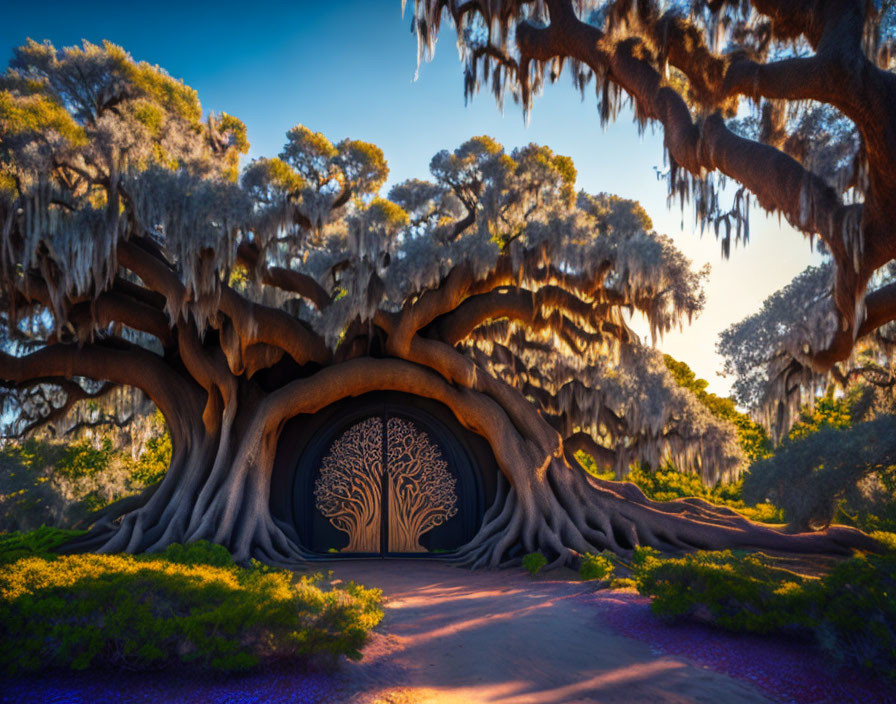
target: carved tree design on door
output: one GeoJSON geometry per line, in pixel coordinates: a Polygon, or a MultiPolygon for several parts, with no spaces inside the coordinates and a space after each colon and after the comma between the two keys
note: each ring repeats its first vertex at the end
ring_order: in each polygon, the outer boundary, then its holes
{"type": "MultiPolygon", "coordinates": [[[[426,552],[419,541],[422,535],[457,514],[455,486],[456,480],[450,473],[437,445],[411,422],[396,417],[387,421],[388,514],[389,520],[388,545],[391,552],[426,552]]],[[[349,534],[349,542],[343,552],[380,552],[380,541],[383,432],[382,418],[372,417],[351,427],[333,443],[323,460],[314,491],[317,509],[338,529],[349,534]]]]}
{"type": "Polygon", "coordinates": [[[443,459],[439,450],[426,433],[419,430],[412,422],[398,418],[389,418],[387,424],[389,523],[389,549],[396,552],[426,552],[418,540],[424,533],[444,523],[457,513],[455,487],[456,479],[447,470],[447,462],[443,459]]]}
{"type": "Polygon", "coordinates": [[[338,529],[349,534],[349,544],[342,550],[348,552],[380,552],[382,457],[382,418],[373,417],[354,425],[335,441],[323,461],[314,492],[317,508],[338,529]]]}

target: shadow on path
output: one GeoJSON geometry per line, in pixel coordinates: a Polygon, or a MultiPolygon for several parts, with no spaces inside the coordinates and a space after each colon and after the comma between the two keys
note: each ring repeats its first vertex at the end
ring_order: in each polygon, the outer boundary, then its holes
{"type": "MultiPolygon", "coordinates": [[[[508,704],[579,702],[770,702],[755,686],[691,664],[682,659],[658,653],[645,644],[616,634],[602,623],[592,595],[593,587],[579,581],[533,580],[520,571],[470,571],[428,561],[337,561],[327,565],[339,579],[381,587],[386,597],[386,617],[380,628],[385,634],[374,639],[359,670],[376,667],[378,663],[391,663],[396,680],[358,694],[356,701],[403,702],[489,702],[508,704]]],[[[376,678],[366,678],[367,684],[372,686],[376,678]]]]}

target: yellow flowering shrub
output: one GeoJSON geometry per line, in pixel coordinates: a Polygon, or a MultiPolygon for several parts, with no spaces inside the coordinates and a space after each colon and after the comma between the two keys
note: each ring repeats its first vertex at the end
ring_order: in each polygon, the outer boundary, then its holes
{"type": "Polygon", "coordinates": [[[25,557],[0,568],[0,664],[10,671],[65,667],[76,669],[108,665],[136,669],[182,663],[219,670],[245,670],[265,661],[288,659],[302,665],[312,661],[331,665],[342,655],[357,659],[371,629],[382,619],[380,591],[351,584],[337,588],[324,588],[320,575],[296,577],[291,571],[270,569],[257,563],[248,568],[235,565],[222,547],[205,545],[172,547],[164,554],[144,556],[77,554],[50,559],[41,556],[25,557]]]}

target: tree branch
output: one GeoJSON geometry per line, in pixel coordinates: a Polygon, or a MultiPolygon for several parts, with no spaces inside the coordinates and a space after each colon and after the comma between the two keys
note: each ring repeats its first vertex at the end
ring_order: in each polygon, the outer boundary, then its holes
{"type": "MultiPolygon", "coordinates": [[[[300,295],[307,299],[320,311],[332,302],[332,297],[316,280],[305,274],[281,267],[260,266],[260,271],[263,283],[300,295]]],[[[237,260],[251,271],[259,271],[260,253],[255,243],[242,242],[237,249],[237,260]]]]}

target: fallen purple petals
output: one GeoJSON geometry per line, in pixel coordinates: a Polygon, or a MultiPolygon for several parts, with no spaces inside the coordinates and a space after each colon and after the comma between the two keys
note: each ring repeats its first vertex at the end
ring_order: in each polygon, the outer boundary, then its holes
{"type": "Polygon", "coordinates": [[[599,619],[620,634],[642,641],[665,653],[684,657],[718,672],[753,682],[775,700],[800,704],[882,704],[896,702],[896,690],[886,681],[870,677],[854,668],[838,668],[819,650],[809,643],[786,637],[731,633],[708,625],[690,622],[666,623],[650,613],[648,598],[630,592],[602,591],[592,595],[599,608],[599,619]]]}
{"type": "Polygon", "coordinates": [[[263,671],[238,676],[178,673],[168,670],[156,673],[88,672],[69,673],[63,672],[16,678],[3,682],[0,702],[22,704],[164,704],[178,702],[212,702],[226,704],[334,704],[343,701],[341,683],[338,676],[321,673],[300,673],[285,671],[263,671]]]}

